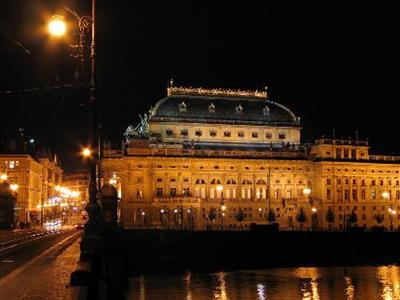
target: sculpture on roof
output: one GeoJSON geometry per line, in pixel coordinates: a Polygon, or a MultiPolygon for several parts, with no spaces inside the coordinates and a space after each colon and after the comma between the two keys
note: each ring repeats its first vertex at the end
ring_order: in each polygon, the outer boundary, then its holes
{"type": "Polygon", "coordinates": [[[149,116],[146,112],[143,116],[139,113],[140,122],[135,128],[131,125],[127,128],[124,134],[125,139],[134,138],[144,138],[148,137],[149,133],[149,116]]]}

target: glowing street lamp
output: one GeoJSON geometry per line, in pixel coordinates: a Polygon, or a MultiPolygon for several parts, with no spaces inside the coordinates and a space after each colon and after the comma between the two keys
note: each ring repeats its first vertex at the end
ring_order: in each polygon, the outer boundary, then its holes
{"type": "Polygon", "coordinates": [[[16,192],[18,190],[19,186],[18,184],[12,184],[11,183],[10,188],[13,192],[16,192]]]}
{"type": "Polygon", "coordinates": [[[309,188],[304,188],[303,190],[303,194],[306,194],[304,195],[309,196],[311,193],[311,189],[309,188]]]}
{"type": "Polygon", "coordinates": [[[83,148],[81,153],[83,157],[87,158],[91,156],[92,154],[92,150],[90,148],[86,147],[87,148],[83,148]]]}
{"type": "Polygon", "coordinates": [[[64,21],[64,17],[59,15],[53,15],[51,19],[48,24],[48,30],[51,35],[58,37],[60,37],[64,35],[66,31],[66,22],[64,21]]]}
{"type": "Polygon", "coordinates": [[[386,191],[382,193],[382,197],[385,199],[388,199],[390,195],[389,192],[386,191]]]}
{"type": "Polygon", "coordinates": [[[311,209],[313,213],[316,213],[317,212],[317,208],[313,207],[311,208],[313,209],[311,209]]]}
{"type": "Polygon", "coordinates": [[[0,175],[0,181],[6,181],[8,177],[6,173],[4,173],[0,175]]]}

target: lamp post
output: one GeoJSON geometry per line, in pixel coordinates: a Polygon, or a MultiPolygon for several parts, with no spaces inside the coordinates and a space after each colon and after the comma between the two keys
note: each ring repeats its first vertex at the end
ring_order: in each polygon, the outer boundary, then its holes
{"type": "MultiPolygon", "coordinates": [[[[312,205],[311,201],[312,202],[310,198],[311,190],[310,188],[304,188],[303,191],[303,193],[306,197],[307,202],[312,206],[312,205]]],[[[311,217],[311,223],[312,221],[313,223],[312,219],[311,217]]],[[[312,223],[311,224],[312,227],[312,223]]]]}
{"type": "MultiPolygon", "coordinates": [[[[391,201],[390,202],[388,210],[390,218],[390,231],[393,231],[393,218],[396,213],[396,211],[392,208],[392,204],[391,201]]],[[[390,198],[390,193],[386,191],[385,190],[382,194],[382,196],[386,201],[389,200],[391,200],[390,198]]]]}
{"type": "MultiPolygon", "coordinates": [[[[183,203],[183,198],[181,198],[181,206],[180,210],[181,226],[182,231],[184,228],[184,220],[183,203]]],[[[183,189],[184,202],[186,203],[186,199],[187,193],[185,189],[183,189]]]]}
{"type": "MultiPolygon", "coordinates": [[[[93,156],[90,160],[89,202],[85,209],[88,213],[89,219],[85,226],[89,231],[93,231],[93,225],[97,224],[99,220],[99,212],[100,208],[97,202],[98,192],[100,192],[101,185],[100,174],[100,167],[96,166],[100,162],[101,156],[98,117],[97,111],[95,66],[96,46],[95,40],[96,36],[95,31],[96,20],[95,16],[96,6],[96,0],[91,0],[91,16],[80,16],[75,12],[67,8],[64,8],[75,17],[78,23],[79,31],[79,44],[71,47],[78,49],[78,54],[74,55],[80,58],[81,68],[84,63],[86,56],[86,52],[85,52],[87,44],[85,41],[90,32],[90,66],[89,87],[89,98],[91,127],[89,133],[89,139],[93,149],[97,140],[97,156],[93,156]]],[[[60,37],[66,32],[67,27],[62,16],[53,16],[52,20],[49,23],[48,27],[50,34],[60,37]]],[[[91,154],[87,151],[82,153],[88,156],[91,154]]]]}
{"type": "Polygon", "coordinates": [[[222,185],[218,185],[216,188],[217,191],[220,192],[221,198],[221,212],[222,210],[221,217],[221,228],[223,231],[224,227],[224,221],[226,206],[224,204],[223,189],[224,189],[222,185]]]}

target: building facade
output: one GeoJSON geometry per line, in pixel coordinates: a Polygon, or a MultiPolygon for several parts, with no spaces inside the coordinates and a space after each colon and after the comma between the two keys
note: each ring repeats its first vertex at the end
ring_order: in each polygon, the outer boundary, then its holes
{"type": "Polygon", "coordinates": [[[0,171],[2,180],[8,182],[10,186],[15,188],[16,202],[16,220],[26,222],[37,222],[41,217],[43,203],[47,203],[48,199],[55,195],[55,186],[61,184],[63,171],[56,161],[48,158],[34,158],[28,154],[0,154],[0,171]]]}
{"type": "Polygon", "coordinates": [[[88,203],[89,197],[89,173],[86,171],[82,171],[78,172],[72,173],[67,174],[64,176],[63,185],[71,191],[79,193],[79,197],[76,199],[78,206],[84,208],[86,203],[88,203]]]}
{"type": "Polygon", "coordinates": [[[125,227],[146,226],[192,228],[202,229],[209,227],[228,229],[246,228],[252,223],[263,224],[276,221],[282,229],[332,229],[341,230],[350,226],[370,227],[377,225],[397,230],[400,224],[397,213],[400,209],[400,157],[373,155],[369,153],[368,141],[320,138],[311,145],[303,145],[300,139],[301,121],[288,107],[268,99],[266,92],[174,87],[170,86],[167,97],[157,102],[136,128],[130,126],[125,133],[125,141],[121,150],[105,149],[103,163],[104,179],[117,187],[120,195],[120,219],[125,227]]]}

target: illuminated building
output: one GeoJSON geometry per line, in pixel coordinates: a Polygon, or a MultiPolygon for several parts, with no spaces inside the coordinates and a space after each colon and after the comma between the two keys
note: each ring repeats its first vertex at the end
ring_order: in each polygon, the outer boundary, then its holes
{"type": "Polygon", "coordinates": [[[271,220],[275,219],[282,229],[304,228],[309,229],[342,229],[346,226],[366,226],[382,225],[396,229],[400,226],[397,213],[400,209],[400,157],[373,155],[369,153],[368,141],[319,137],[312,145],[303,145],[300,139],[301,120],[287,107],[268,99],[266,91],[239,91],[214,89],[182,88],[170,86],[168,90],[168,97],[158,101],[137,127],[129,126],[125,134],[125,142],[121,150],[105,149],[103,162],[104,180],[116,186],[120,193],[121,221],[125,227],[150,225],[155,226],[174,226],[188,228],[204,228],[208,225],[223,229],[247,227],[252,223],[266,223],[269,209],[273,212],[271,220]],[[298,217],[301,211],[304,217],[298,217]]]}
{"type": "Polygon", "coordinates": [[[8,183],[12,186],[17,186],[15,193],[17,197],[15,210],[17,214],[17,221],[32,222],[37,222],[40,218],[40,210],[38,207],[54,194],[54,187],[61,182],[63,170],[58,165],[56,159],[52,160],[48,158],[34,158],[28,154],[0,154],[0,172],[8,183]]]}
{"type": "Polygon", "coordinates": [[[77,172],[66,174],[65,174],[63,182],[63,185],[67,188],[72,191],[75,191],[79,193],[79,198],[78,200],[80,205],[78,206],[84,206],[83,202],[87,203],[89,199],[89,176],[88,172],[82,171],[81,172],[77,172]]]}

